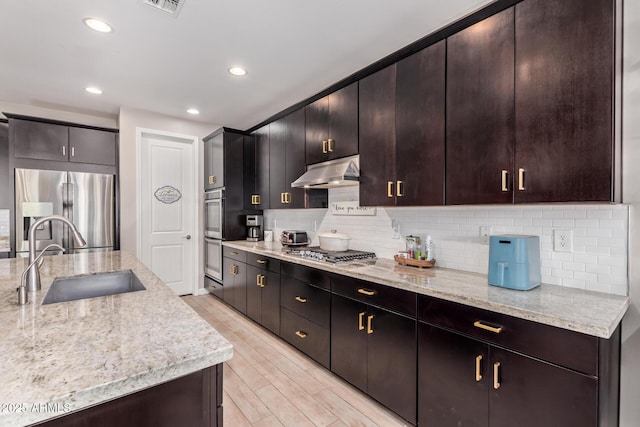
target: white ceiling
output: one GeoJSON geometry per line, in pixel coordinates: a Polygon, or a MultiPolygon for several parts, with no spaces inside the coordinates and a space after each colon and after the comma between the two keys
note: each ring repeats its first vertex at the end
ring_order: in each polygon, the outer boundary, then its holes
{"type": "Polygon", "coordinates": [[[177,19],[142,4],[141,0],[3,0],[0,15],[0,101],[112,117],[116,117],[121,106],[146,110],[172,116],[242,129],[253,126],[284,109],[315,94],[341,79],[492,1],[490,0],[324,0],[313,3],[302,0],[239,0],[220,2],[212,0],[185,0],[177,19]],[[90,30],[81,23],[84,17],[100,17],[114,26],[114,33],[104,35],[90,30]],[[226,72],[230,65],[243,65],[250,73],[241,79],[226,72]],[[100,87],[104,92],[102,96],[89,95],[82,89],[90,84],[100,87]],[[202,114],[194,118],[185,112],[190,107],[198,108],[202,114]]]}

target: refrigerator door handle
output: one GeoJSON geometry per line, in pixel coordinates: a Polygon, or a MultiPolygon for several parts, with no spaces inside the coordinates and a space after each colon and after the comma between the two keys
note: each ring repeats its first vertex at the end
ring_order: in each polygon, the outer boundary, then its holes
{"type": "MultiPolygon", "coordinates": [[[[73,222],[73,184],[67,182],[62,184],[63,198],[63,216],[73,222]]],[[[70,230],[65,225],[61,225],[63,228],[63,247],[66,249],[73,249],[74,242],[70,235],[70,230]]]]}

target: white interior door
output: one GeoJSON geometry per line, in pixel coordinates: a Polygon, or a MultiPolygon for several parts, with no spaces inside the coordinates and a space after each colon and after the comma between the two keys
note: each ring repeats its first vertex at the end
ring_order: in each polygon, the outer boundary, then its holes
{"type": "Polygon", "coordinates": [[[149,131],[139,131],[140,156],[139,163],[140,191],[139,195],[140,207],[140,219],[138,223],[141,243],[140,247],[141,259],[156,275],[179,295],[197,293],[195,253],[196,211],[197,201],[194,181],[197,168],[195,162],[196,138],[182,137],[149,131]]]}

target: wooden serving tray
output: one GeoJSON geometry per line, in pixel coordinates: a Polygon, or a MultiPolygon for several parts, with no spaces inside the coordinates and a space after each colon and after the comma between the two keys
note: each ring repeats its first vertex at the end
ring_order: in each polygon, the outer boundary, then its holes
{"type": "Polygon", "coordinates": [[[417,260],[408,258],[404,258],[394,255],[394,261],[400,265],[405,265],[417,267],[422,268],[430,268],[434,266],[436,261],[435,259],[429,260],[417,260]]]}

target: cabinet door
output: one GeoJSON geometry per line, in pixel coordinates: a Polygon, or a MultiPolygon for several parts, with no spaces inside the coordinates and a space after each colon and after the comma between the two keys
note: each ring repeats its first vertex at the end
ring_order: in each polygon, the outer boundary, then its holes
{"type": "Polygon", "coordinates": [[[247,316],[258,323],[262,324],[262,298],[261,277],[264,273],[263,270],[250,265],[246,265],[247,273],[246,304],[246,312],[247,316]]]}
{"type": "Polygon", "coordinates": [[[490,374],[489,410],[491,427],[510,427],[514,426],[525,427],[553,426],[572,427],[598,426],[598,382],[596,378],[579,373],[496,347],[490,347],[491,359],[490,369],[497,369],[497,384],[494,384],[494,372],[490,374]],[[500,367],[494,368],[496,363],[500,363],[500,367]]]}
{"type": "Polygon", "coordinates": [[[225,257],[223,260],[223,300],[244,314],[246,314],[247,302],[247,273],[246,264],[225,257]]]}
{"type": "Polygon", "coordinates": [[[283,208],[287,207],[285,202],[286,184],[286,117],[285,117],[270,123],[269,129],[269,208],[274,209],[283,208]]]}
{"type": "Polygon", "coordinates": [[[69,161],[74,162],[107,165],[115,166],[116,162],[116,143],[117,135],[113,132],[73,127],[69,127],[69,161]]]}
{"type": "Polygon", "coordinates": [[[305,113],[304,109],[300,109],[286,116],[286,161],[285,190],[289,195],[287,199],[287,208],[305,208],[305,188],[292,188],[290,184],[306,172],[305,161],[305,113]]]}
{"type": "Polygon", "coordinates": [[[10,143],[14,145],[14,157],[45,160],[68,161],[68,150],[69,131],[67,126],[45,123],[16,119],[10,119],[9,123],[10,143]]]}
{"type": "Polygon", "coordinates": [[[460,426],[477,427],[488,427],[489,420],[487,395],[492,373],[490,369],[488,345],[484,343],[423,323],[418,324],[418,425],[423,426],[454,427],[460,426]]]}
{"type": "Polygon", "coordinates": [[[327,160],[328,156],[327,149],[328,132],[329,126],[329,97],[326,96],[310,104],[305,107],[306,122],[305,129],[306,164],[312,164],[321,162],[327,160]]]}
{"type": "Polygon", "coordinates": [[[395,167],[396,163],[395,112],[396,64],[394,64],[366,77],[359,81],[360,176],[359,194],[361,206],[390,206],[395,205],[395,167]]]}
{"type": "Polygon", "coordinates": [[[350,85],[336,91],[329,95],[329,115],[327,147],[328,155],[329,160],[358,154],[358,83],[356,82],[350,85]]]}
{"type": "MultiPolygon", "coordinates": [[[[503,189],[502,182],[503,172],[511,176],[514,138],[514,11],[511,7],[447,38],[446,181],[446,204],[511,203],[513,194],[508,181],[503,189]]],[[[507,175],[506,180],[510,181],[512,177],[507,175]]]]}
{"type": "Polygon", "coordinates": [[[614,2],[610,0],[591,0],[587,2],[577,0],[555,1],[528,0],[516,5],[515,20],[516,30],[516,88],[515,97],[516,119],[516,138],[515,169],[524,171],[523,191],[516,185],[515,202],[598,201],[612,201],[613,147],[614,21],[614,2]]]}
{"type": "Polygon", "coordinates": [[[256,167],[255,176],[256,181],[255,186],[255,195],[259,196],[257,200],[258,204],[254,204],[255,209],[268,209],[270,200],[270,184],[269,180],[270,172],[270,125],[266,125],[255,132],[256,156],[255,169],[256,167]]]}
{"type": "Polygon", "coordinates": [[[441,41],[397,63],[396,128],[396,180],[400,182],[401,193],[397,194],[396,205],[444,205],[445,125],[445,41],[441,41]]]}
{"type": "Polygon", "coordinates": [[[244,200],[243,205],[245,209],[250,210],[256,209],[257,200],[256,197],[256,161],[256,153],[255,134],[243,137],[243,196],[244,200]]]}
{"type": "Polygon", "coordinates": [[[414,425],[416,420],[417,359],[416,320],[396,314],[385,310],[368,307],[365,325],[368,339],[367,370],[367,393],[414,425]]]}
{"type": "Polygon", "coordinates": [[[366,320],[367,306],[349,299],[333,294],[331,300],[331,371],[363,391],[367,392],[367,345],[366,320]]]}
{"type": "Polygon", "coordinates": [[[222,132],[212,138],[204,142],[204,153],[205,157],[204,161],[205,183],[205,190],[223,187],[225,186],[223,173],[224,169],[224,134],[222,132]]]}
{"type": "MultiPolygon", "coordinates": [[[[263,287],[261,289],[262,296],[261,301],[261,307],[262,317],[261,324],[266,328],[278,335],[280,331],[280,274],[269,271],[263,270],[262,273],[264,277],[262,280],[263,287]]],[[[248,286],[250,286],[249,280],[248,278],[248,286]]]]}
{"type": "Polygon", "coordinates": [[[223,300],[228,304],[235,307],[235,291],[236,279],[237,275],[236,270],[238,263],[232,259],[223,256],[223,300]]]}

